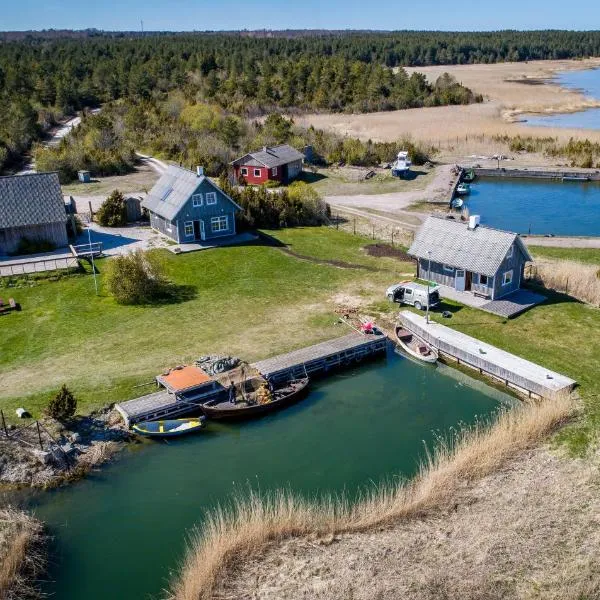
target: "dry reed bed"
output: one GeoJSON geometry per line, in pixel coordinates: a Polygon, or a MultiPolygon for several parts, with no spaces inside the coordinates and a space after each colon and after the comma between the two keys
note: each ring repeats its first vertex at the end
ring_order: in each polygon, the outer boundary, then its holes
{"type": "Polygon", "coordinates": [[[600,307],[600,265],[587,264],[571,261],[538,260],[534,265],[532,274],[533,278],[546,287],[569,295],[583,302],[600,307]]]}
{"type": "Polygon", "coordinates": [[[287,492],[279,492],[265,497],[254,494],[236,500],[232,509],[217,509],[206,519],[202,532],[195,531],[179,576],[172,583],[169,596],[172,600],[199,600],[213,597],[221,582],[235,575],[235,569],[249,556],[255,557],[271,544],[294,537],[331,537],[337,534],[366,532],[392,525],[402,520],[419,518],[450,505],[463,487],[498,469],[506,460],[537,444],[570,416],[575,408],[572,399],[565,397],[558,400],[528,405],[502,413],[489,429],[482,425],[464,432],[450,443],[442,443],[422,466],[417,476],[411,481],[394,486],[384,486],[366,494],[353,506],[343,499],[331,498],[316,502],[299,498],[287,492]]]}
{"type": "Polygon", "coordinates": [[[42,523],[26,513],[10,508],[0,509],[0,600],[26,600],[40,597],[35,583],[37,578],[43,571],[45,567],[45,556],[43,551],[44,537],[42,523]]]}

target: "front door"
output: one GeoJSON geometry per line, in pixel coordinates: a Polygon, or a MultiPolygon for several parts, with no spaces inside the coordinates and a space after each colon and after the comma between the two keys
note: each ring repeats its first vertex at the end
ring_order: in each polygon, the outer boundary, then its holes
{"type": "Polygon", "coordinates": [[[464,291],[465,289],[465,272],[466,271],[457,269],[455,272],[455,289],[458,291],[464,291]]]}
{"type": "Polygon", "coordinates": [[[204,241],[205,239],[204,221],[202,220],[195,220],[194,222],[193,220],[194,230],[194,239],[196,240],[200,240],[204,241]]]}

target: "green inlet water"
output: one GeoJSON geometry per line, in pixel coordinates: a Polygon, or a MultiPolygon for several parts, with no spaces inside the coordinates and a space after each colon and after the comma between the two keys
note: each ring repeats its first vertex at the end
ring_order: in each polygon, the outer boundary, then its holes
{"type": "Polygon", "coordinates": [[[332,492],[355,496],[358,491],[379,482],[413,476],[424,453],[424,445],[432,446],[437,435],[446,435],[454,428],[486,418],[511,398],[448,368],[416,364],[391,352],[387,358],[315,383],[308,398],[293,407],[257,421],[229,425],[211,423],[204,433],[163,443],[145,443],[125,452],[119,460],[71,487],[38,495],[28,502],[39,517],[47,523],[52,535],[50,581],[44,590],[59,600],[127,600],[159,597],[184,554],[187,534],[194,525],[201,527],[204,513],[218,503],[226,503],[235,492],[243,492],[249,488],[267,490],[285,487],[310,497],[332,492]]]}

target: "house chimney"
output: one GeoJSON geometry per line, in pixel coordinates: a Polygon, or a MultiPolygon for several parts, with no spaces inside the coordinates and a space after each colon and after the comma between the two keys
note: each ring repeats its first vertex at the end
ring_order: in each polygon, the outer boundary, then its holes
{"type": "Polygon", "coordinates": [[[196,172],[198,177],[200,177],[204,175],[204,168],[201,166],[196,166],[196,172]]]}
{"type": "Polygon", "coordinates": [[[471,215],[469,218],[468,225],[468,229],[470,230],[474,230],[480,223],[480,215],[471,215]]]}

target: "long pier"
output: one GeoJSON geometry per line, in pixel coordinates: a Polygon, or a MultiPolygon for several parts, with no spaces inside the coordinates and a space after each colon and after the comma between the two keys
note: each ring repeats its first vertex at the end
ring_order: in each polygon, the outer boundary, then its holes
{"type": "MultiPolygon", "coordinates": [[[[254,363],[252,367],[265,377],[276,383],[307,375],[313,377],[325,375],[332,370],[346,367],[386,353],[389,338],[382,334],[362,334],[357,332],[254,363]]],[[[170,393],[166,389],[131,400],[116,404],[115,408],[121,415],[128,426],[140,421],[173,418],[197,410],[201,404],[226,393],[225,387],[217,386],[202,395],[170,393]]]]}
{"type": "Polygon", "coordinates": [[[579,181],[583,182],[590,181],[600,181],[600,170],[554,170],[518,168],[480,168],[472,169],[477,176],[486,177],[521,178],[546,179],[565,181],[579,181]]]}
{"type": "Polygon", "coordinates": [[[568,393],[575,387],[576,381],[515,355],[445,326],[430,321],[427,325],[425,318],[409,311],[401,311],[399,317],[404,327],[420,337],[436,348],[442,357],[477,370],[524,396],[535,399],[552,399],[568,393]]]}

